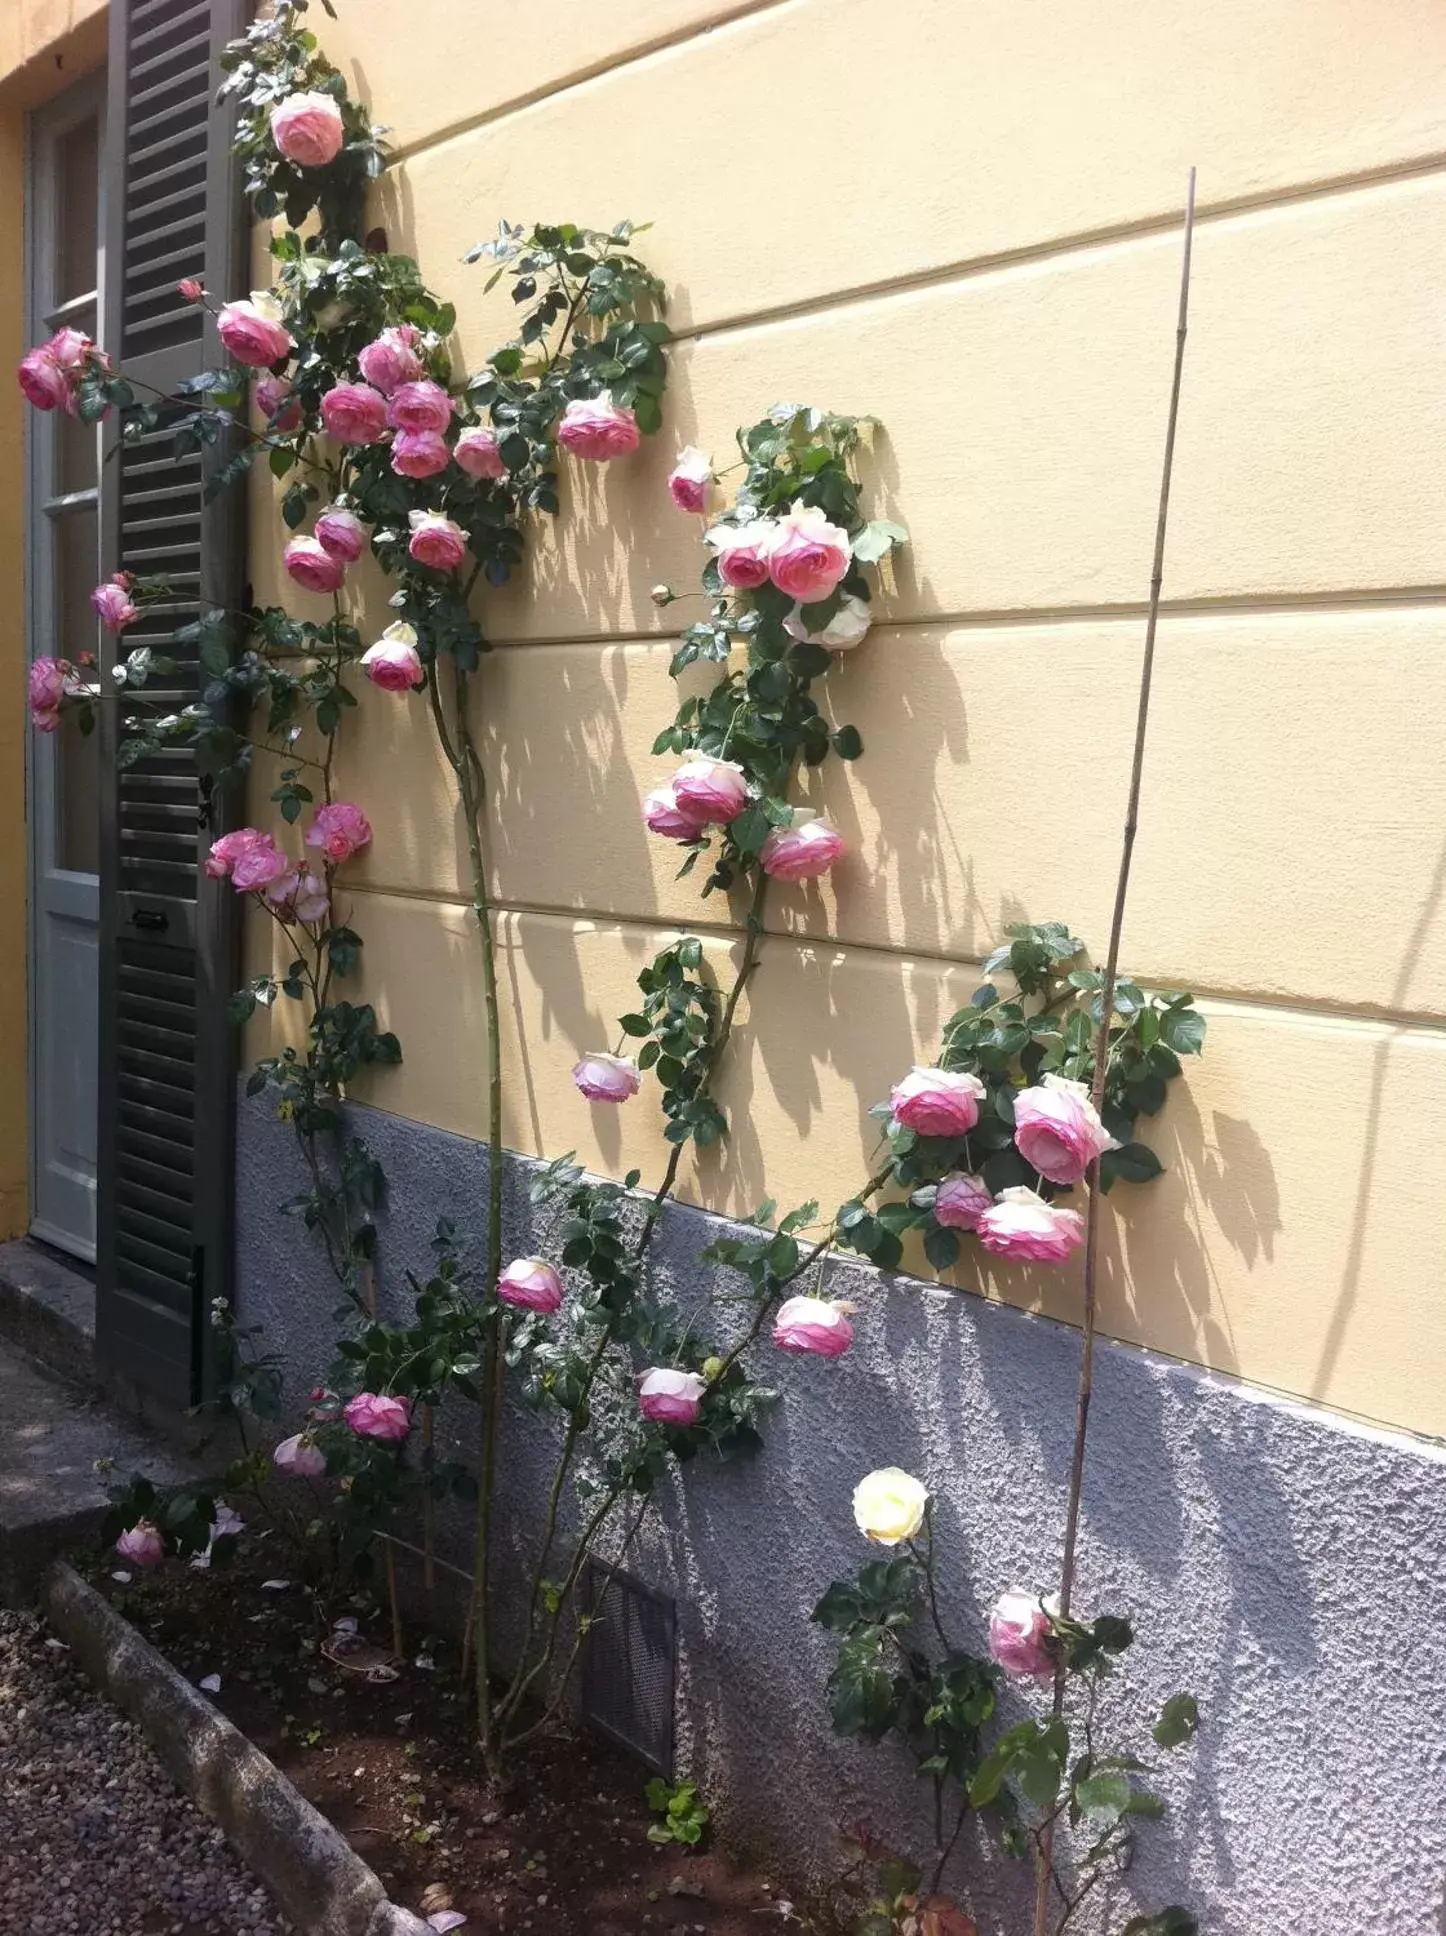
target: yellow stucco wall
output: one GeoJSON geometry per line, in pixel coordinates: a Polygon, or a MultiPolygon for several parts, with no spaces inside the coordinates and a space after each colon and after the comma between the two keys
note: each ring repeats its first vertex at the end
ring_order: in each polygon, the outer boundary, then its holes
{"type": "Polygon", "coordinates": [[[28,855],[25,767],[26,563],[24,544],[25,429],[22,400],[8,373],[24,351],[24,236],[26,117],[29,111],[72,83],[104,58],[104,5],[94,0],[5,0],[0,7],[0,209],[0,369],[6,376],[0,383],[0,688],[6,700],[0,707],[0,906],[6,910],[0,949],[0,1240],[23,1232],[28,1217],[26,888],[28,855]]]}
{"type": "MultiPolygon", "coordinates": [[[[1442,913],[1446,383],[1438,266],[1446,216],[1446,14],[1435,0],[1062,1],[1044,17],[1009,0],[798,0],[486,6],[488,60],[450,59],[463,11],[455,0],[413,0],[400,37],[391,0],[347,0],[325,43],[403,151],[377,196],[379,220],[458,309],[461,357],[473,368],[512,326],[506,303],[459,259],[499,219],[652,220],[645,253],[673,290],[676,342],[666,433],[641,457],[570,485],[525,588],[491,600],[481,722],[492,746],[496,885],[503,902],[510,1144],[655,1177],[665,1154],[650,1098],[620,1113],[588,1108],[568,1079],[577,1050],[609,1042],[637,971],[672,922],[700,925],[721,958],[727,910],[671,880],[675,856],[641,831],[637,800],[668,771],[647,749],[674,704],[653,582],[696,583],[697,525],[668,506],[662,483],[678,442],[726,452],[734,429],[783,397],[880,415],[887,432],[867,470],[874,504],[912,532],[884,624],[828,683],[831,702],[864,730],[865,758],[826,769],[821,793],[852,846],[827,888],[781,893],[723,1098],[736,1129],[728,1154],[683,1175],[683,1195],[727,1210],[851,1191],[873,1140],[865,1112],[938,1030],[1007,920],[1063,917],[1102,946],[1118,843],[1169,363],[1185,169],[1200,166],[1200,224],[1155,714],[1126,954],[1135,971],[1196,988],[1211,1016],[1207,1052],[1152,1133],[1170,1169],[1161,1184],[1112,1197],[1106,1324],[1115,1334],[1331,1405],[1423,1431],[1446,1431],[1446,1362],[1434,1347],[1445,1254],[1437,1179],[1446,1167],[1446,913],[1442,913]]],[[[369,694],[345,752],[342,785],[373,809],[378,840],[355,882],[368,992],[403,1038],[406,1063],[371,1092],[383,1108],[476,1135],[483,1129],[484,1047],[452,805],[421,709],[369,694]]],[[[990,1275],[985,1289],[1073,1316],[1078,1281],[990,1275]]],[[[254,552],[259,596],[281,595],[270,536],[254,552]]]]}

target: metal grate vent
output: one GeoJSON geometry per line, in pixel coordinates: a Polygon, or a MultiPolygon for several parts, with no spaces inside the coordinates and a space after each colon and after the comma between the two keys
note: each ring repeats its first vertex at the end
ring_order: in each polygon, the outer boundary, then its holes
{"type": "Polygon", "coordinates": [[[633,1753],[659,1773],[671,1777],[673,1771],[676,1652],[676,1610],[674,1600],[624,1572],[590,1558],[582,1579],[582,1608],[596,1621],[589,1630],[583,1652],[582,1699],[583,1718],[601,1733],[633,1753]]]}

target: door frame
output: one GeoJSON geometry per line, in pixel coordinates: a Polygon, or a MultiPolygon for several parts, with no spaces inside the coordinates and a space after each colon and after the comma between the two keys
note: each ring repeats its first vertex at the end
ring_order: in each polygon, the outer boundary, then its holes
{"type": "MultiPolygon", "coordinates": [[[[41,743],[25,719],[26,848],[27,1228],[34,1236],[94,1263],[95,1247],[39,1218],[39,1126],[42,1120],[39,993],[45,923],[38,910],[38,888],[43,870],[66,913],[101,924],[99,875],[70,873],[51,864],[59,824],[57,747],[41,743]]],[[[102,67],[27,116],[24,207],[23,304],[27,345],[41,340],[73,315],[91,310],[91,301],[79,297],[50,310],[42,306],[42,278],[56,260],[60,216],[58,172],[53,160],[60,141],[80,123],[94,117],[98,127],[97,254],[94,308],[96,339],[100,340],[106,308],[106,72],[102,67]]],[[[27,411],[23,527],[27,568],[24,599],[26,679],[35,655],[54,639],[58,623],[54,545],[47,506],[58,498],[50,437],[39,435],[27,411]]],[[[103,477],[100,459],[100,430],[96,425],[97,459],[95,491],[71,494],[70,502],[93,497],[99,534],[103,477]]],[[[103,682],[109,681],[109,662],[97,647],[97,670],[103,682]]],[[[28,712],[28,692],[20,697],[28,712]]]]}

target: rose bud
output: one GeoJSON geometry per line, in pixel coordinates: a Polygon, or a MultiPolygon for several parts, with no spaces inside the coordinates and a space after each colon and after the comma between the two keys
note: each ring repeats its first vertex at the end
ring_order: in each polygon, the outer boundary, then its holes
{"type": "Polygon", "coordinates": [[[201,303],[205,296],[204,284],[198,278],[186,277],[177,282],[177,292],[185,302],[194,304],[201,303]]]}
{"type": "Polygon", "coordinates": [[[890,1093],[894,1120],[922,1135],[940,1137],[966,1135],[978,1122],[980,1102],[986,1093],[983,1083],[971,1073],[916,1066],[890,1093]]]}
{"type": "Polygon", "coordinates": [[[696,840],[701,832],[701,826],[695,818],[681,808],[672,785],[668,784],[647,793],[643,805],[643,819],[649,830],[670,839],[686,842],[696,840]]]}
{"type": "Polygon", "coordinates": [[[678,508],[691,513],[700,513],[704,511],[713,477],[710,459],[694,447],[688,446],[681,451],[676,464],[668,479],[668,489],[673,502],[678,508]]]}
{"type": "Polygon", "coordinates": [[[304,412],[301,403],[292,395],[292,386],[286,378],[269,374],[257,380],[253,394],[256,407],[267,420],[268,427],[280,433],[289,433],[300,427],[304,420],[304,412]]]}
{"type": "Polygon", "coordinates": [[[454,571],[466,557],[466,534],[456,522],[437,512],[414,510],[409,513],[410,536],[408,548],[409,555],[415,562],[439,571],[454,571]]]}
{"type": "Polygon", "coordinates": [[[249,367],[266,367],[291,354],[296,347],[295,339],[283,324],[280,305],[267,291],[253,292],[251,299],[225,304],[219,312],[217,326],[220,339],[227,351],[239,362],[249,367]]]}
{"type": "Polygon", "coordinates": [[[783,1349],[833,1358],[845,1354],[854,1339],[853,1327],[847,1315],[838,1305],[820,1298],[800,1295],[785,1300],[776,1313],[773,1329],[774,1342],[783,1349]]]}
{"type": "Polygon", "coordinates": [[[345,1421],[357,1435],[392,1443],[403,1441],[411,1429],[412,1401],[409,1396],[394,1397],[389,1395],[362,1392],[349,1400],[342,1411],[345,1421]]]}
{"type": "Polygon", "coordinates": [[[767,582],[769,575],[769,555],[778,531],[777,522],[767,519],[756,519],[740,526],[717,525],[704,534],[705,542],[714,549],[720,576],[725,584],[736,590],[753,590],[767,582]]]}
{"type": "Polygon", "coordinates": [[[273,1452],[272,1459],[277,1470],[295,1477],[322,1477],[326,1469],[325,1455],[308,1434],[298,1433],[278,1443],[273,1452]]]}
{"type": "Polygon", "coordinates": [[[129,579],[127,574],[119,573],[91,590],[90,601],[103,625],[114,634],[118,634],[136,621],[140,614],[138,608],[129,595],[129,579]]]}
{"type": "Polygon", "coordinates": [[[349,509],[332,505],[317,518],[313,535],[327,553],[345,565],[356,562],[362,557],[368,542],[366,527],[358,516],[349,509]]]}
{"type": "Polygon", "coordinates": [[[1039,1086],[1024,1090],[1014,1098],[1015,1143],[1021,1154],[1043,1176],[1056,1183],[1070,1184],[1082,1179],[1094,1158],[1119,1146],[1102,1125],[1085,1084],[1047,1073],[1039,1086]]]}
{"type": "Polygon", "coordinates": [[[989,1625],[989,1650],[996,1662],[1010,1675],[1047,1679],[1054,1675],[1056,1659],[1052,1644],[1053,1624],[1038,1598],[1020,1590],[1011,1590],[1001,1595],[991,1611],[989,1625]]]}
{"type": "Polygon", "coordinates": [[[387,397],[400,385],[414,381],[424,374],[424,365],[413,347],[418,337],[418,330],[411,323],[384,328],[379,337],[359,351],[357,361],[365,381],[387,397]]]}
{"type": "Polygon", "coordinates": [[[322,849],[327,861],[334,865],[342,864],[371,843],[372,830],[361,808],[343,801],[320,806],[303,839],[307,846],[322,849]]]}
{"type": "Polygon", "coordinates": [[[508,1304],[550,1316],[561,1307],[564,1296],[564,1287],[558,1271],[546,1260],[534,1257],[525,1257],[512,1261],[498,1277],[498,1297],[508,1304]]]}
{"type": "Polygon", "coordinates": [[[712,823],[728,824],[740,814],[748,802],[748,788],[744,769],[738,763],[700,756],[687,762],[674,774],[671,784],[676,803],[682,812],[692,816],[700,825],[712,823]]]}
{"type": "Polygon", "coordinates": [[[638,1391],[639,1409],[643,1417],[654,1423],[684,1427],[694,1425],[700,1414],[702,1397],[706,1388],[704,1379],[699,1374],[664,1368],[652,1368],[641,1376],[638,1391]]]}
{"type": "Polygon", "coordinates": [[[649,594],[651,601],[660,608],[665,607],[674,601],[675,596],[670,587],[665,584],[657,584],[652,587],[649,594]]]}
{"type": "Polygon", "coordinates": [[[435,432],[398,432],[392,442],[391,468],[398,474],[416,479],[423,479],[436,475],[446,468],[450,459],[450,453],[443,435],[435,432]]]}
{"type": "Polygon", "coordinates": [[[383,438],[387,425],[387,402],[380,392],[363,383],[343,382],[334,386],[321,397],[321,415],[327,432],[340,443],[355,446],[373,445],[383,438]]]}
{"type": "Polygon", "coordinates": [[[838,611],[821,631],[810,633],[802,622],[800,606],[795,606],[793,613],[784,620],[784,629],[792,638],[833,651],[848,650],[860,644],[871,628],[870,606],[862,599],[849,594],[844,596],[838,611]]]}
{"type": "Polygon", "coordinates": [[[557,430],[557,441],[574,456],[590,461],[603,462],[636,451],[640,442],[640,434],[634,413],[630,408],[615,405],[605,391],[595,399],[574,399],[567,404],[557,430]]]}
{"type": "Polygon", "coordinates": [[[584,1056],[575,1064],[572,1073],[575,1086],[590,1101],[620,1103],[636,1095],[641,1085],[641,1075],[631,1059],[604,1052],[595,1052],[584,1056]]]}
{"type": "Polygon", "coordinates": [[[298,536],[290,540],[283,553],[283,562],[288,575],[302,588],[314,593],[325,594],[337,591],[345,580],[345,565],[314,537],[298,536]]]}
{"type": "Polygon", "coordinates": [[[853,1494],[853,1511],[857,1526],[872,1542],[887,1546],[895,1546],[916,1536],[923,1525],[929,1493],[919,1481],[900,1468],[886,1467],[872,1472],[859,1482],[853,1494]]]}
{"type": "Polygon", "coordinates": [[[980,1178],[963,1173],[956,1173],[944,1178],[938,1185],[933,1207],[934,1218],[943,1228],[977,1230],[980,1218],[993,1202],[992,1193],[980,1178]]]}
{"type": "Polygon", "coordinates": [[[507,474],[507,468],[501,456],[498,438],[493,430],[482,426],[471,426],[461,432],[453,448],[453,456],[459,467],[469,476],[477,480],[499,480],[507,474]]]}
{"type": "Polygon", "coordinates": [[[394,693],[407,692],[423,684],[425,675],[417,646],[417,633],[411,625],[403,621],[397,621],[387,627],[379,640],[362,653],[360,664],[367,677],[380,689],[394,693]]]}
{"type": "Polygon", "coordinates": [[[776,587],[803,605],[826,598],[846,574],[851,564],[851,548],[847,532],[829,522],[822,509],[797,503],[778,522],[777,533],[769,552],[769,574],[776,587]]]}
{"type": "Polygon", "coordinates": [[[332,162],[343,146],[345,135],[343,119],[336,99],[330,94],[308,91],[289,96],[271,110],[270,125],[273,140],[281,153],[298,166],[311,168],[325,166],[332,162]]]}
{"type": "Polygon", "coordinates": [[[794,809],[790,825],[772,829],[765,839],[759,857],[764,874],[792,883],[818,878],[828,872],[846,850],[846,843],[825,815],[800,807],[794,809]]]}
{"type": "Polygon", "coordinates": [[[160,1565],[165,1556],[164,1540],[154,1521],[143,1517],[132,1527],[122,1532],[115,1542],[115,1550],[126,1561],[147,1570],[160,1565]]]}
{"type": "Polygon", "coordinates": [[[1021,1186],[1004,1190],[994,1204],[981,1215],[976,1232],[985,1250],[1007,1261],[1063,1263],[1084,1239],[1084,1221],[1078,1212],[1047,1203],[1033,1191],[1021,1186]]]}
{"type": "Polygon", "coordinates": [[[446,389],[430,378],[400,384],[393,392],[388,403],[388,421],[395,430],[412,433],[442,433],[449,427],[453,413],[453,401],[446,389]]]}

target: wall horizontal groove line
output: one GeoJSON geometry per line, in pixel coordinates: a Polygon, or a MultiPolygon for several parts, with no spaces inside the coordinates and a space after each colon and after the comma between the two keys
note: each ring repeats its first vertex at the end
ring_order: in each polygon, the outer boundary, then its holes
{"type": "MultiPolygon", "coordinates": [[[[429,125],[424,132],[408,135],[404,126],[394,137],[392,163],[402,163],[418,153],[515,114],[638,61],[716,32],[720,28],[781,6],[797,4],[797,0],[679,0],[657,0],[641,14],[633,0],[632,38],[623,44],[607,47],[590,60],[568,67],[529,87],[479,107],[474,102],[452,122],[429,125]]],[[[566,11],[576,17],[566,23],[571,44],[562,59],[575,58],[578,30],[591,20],[603,24],[606,32],[616,31],[624,20],[617,14],[601,16],[597,7],[575,4],[566,11]]],[[[436,112],[437,90],[430,85],[403,96],[406,108],[413,113],[436,112]]],[[[530,65],[537,64],[539,21],[531,20],[522,43],[508,50],[530,65]]],[[[389,23],[387,53],[389,95],[396,86],[394,23],[389,23]]],[[[409,34],[421,29],[424,46],[427,7],[412,2],[409,14],[409,34]]],[[[540,52],[546,54],[563,39],[556,28],[542,37],[540,52]]],[[[441,19],[450,29],[455,23],[450,0],[440,0],[441,19]]],[[[378,8],[357,8],[363,28],[378,8]]],[[[502,82],[498,65],[490,62],[492,86],[502,82]]],[[[354,46],[351,57],[364,67],[366,54],[354,46]]],[[[450,102],[454,97],[444,92],[439,99],[450,102]]]]}
{"type": "MultiPolygon", "coordinates": [[[[1102,1309],[1109,1334],[1411,1431],[1446,1430],[1446,1365],[1418,1344],[1444,1265],[1437,1180],[1446,1162],[1446,1039],[1438,1034],[1226,1004],[1209,1004],[1209,1048],[1147,1133],[1168,1167],[1158,1184],[1111,1198],[1102,1309]]],[[[733,1131],[727,1150],[684,1165],[683,1197],[729,1215],[747,1215],[760,1200],[841,1202],[866,1176],[878,1129],[866,1112],[938,1034],[977,980],[972,969],[824,945],[770,942],[719,1088],[733,1131]]],[[[616,1015],[634,1004],[636,974],[667,932],[542,915],[500,916],[504,1064],[509,1073],[504,1142],[524,1154],[552,1156],[569,1149],[600,1173],[659,1175],[666,1155],[654,1093],[620,1110],[586,1104],[569,1079],[577,1054],[615,1041],[616,1015]]],[[[395,1114],[479,1139],[485,1132],[485,1042],[472,915],[462,908],[376,894],[368,898],[360,992],[401,1036],[405,1061],[358,1091],[395,1114]],[[448,1025],[437,1027],[436,990],[448,990],[448,1025]]],[[[972,1258],[960,1282],[1068,1321],[1078,1314],[1074,1273],[980,1272],[972,1258]]],[[[709,936],[704,945],[718,973],[738,944],[709,936]]],[[[257,967],[272,943],[253,925],[257,967]]],[[[271,1025],[261,1026],[248,1047],[261,1050],[271,1025]]]]}
{"type": "MultiPolygon", "coordinates": [[[[1276,1013],[1300,1019],[1388,1025],[1397,1032],[1417,1031],[1436,1036],[1446,1034],[1446,1017],[1428,1012],[1271,996],[1248,988],[1227,988],[1196,980],[1187,983],[1197,1001],[1264,1014],[1276,1013]]],[[[982,977],[982,958],[956,953],[844,940],[825,935],[812,935],[764,923],[764,939],[786,945],[832,948],[841,953],[930,963],[982,977]]],[[[537,916],[598,926],[658,933],[657,916],[627,915],[610,910],[496,898],[492,909],[497,916],[537,916]]],[[[471,897],[460,889],[450,894],[396,883],[351,880],[345,894],[413,901],[436,908],[471,910],[471,897]]],[[[742,939],[745,931],[738,921],[682,919],[666,930],[668,936],[693,935],[729,944],[742,939]]],[[[1184,979],[1136,975],[1149,988],[1183,989],[1188,985],[1184,979]]],[[[1125,963],[1125,972],[1136,974],[1132,963],[1125,963]]]]}
{"type": "MultiPolygon", "coordinates": [[[[866,465],[870,504],[911,531],[889,608],[901,616],[1136,607],[1147,585],[1178,268],[1174,235],[1004,276],[874,299],[841,311],[684,344],[674,357],[666,433],[603,474],[565,466],[563,515],[539,530],[526,579],[486,600],[488,630],[513,640],[673,631],[677,618],[651,604],[653,584],[697,585],[697,523],[670,510],[664,487],[678,441],[725,455],[736,430],[783,396],[879,416],[885,429],[866,465]],[[920,372],[957,372],[944,393],[920,372]]],[[[1199,238],[1166,581],[1171,601],[1351,599],[1446,583],[1446,476],[1436,459],[1446,435],[1446,357],[1428,265],[1446,225],[1446,178],[1427,178],[1360,196],[1205,228],[1199,238]]],[[[260,595],[278,591],[279,545],[257,562],[260,595]]]]}
{"type": "MultiPolygon", "coordinates": [[[[1446,734],[1446,683],[1417,675],[1446,648],[1446,612],[1425,608],[1167,618],[1163,623],[1125,956],[1147,979],[1344,1012],[1446,1019],[1446,775],[1436,751],[1446,734]],[[1342,774],[1368,771],[1369,786],[1342,785],[1342,774]]],[[[1104,946],[1124,802],[1141,628],[1132,621],[1039,627],[876,629],[822,681],[821,701],[835,722],[856,721],[865,738],[859,762],[829,761],[804,787],[846,834],[850,853],[824,884],[770,892],[770,928],[894,952],[979,960],[1014,920],[1066,918],[1096,950],[1104,946]]],[[[730,923],[727,903],[700,897],[698,875],[677,881],[680,851],[643,828],[639,803],[677,764],[650,751],[678,701],[667,641],[496,651],[482,665],[475,722],[488,766],[494,892],[506,904],[686,926],[730,923]]],[[[466,878],[452,784],[423,708],[367,691],[341,742],[334,780],[342,796],[367,800],[375,773],[392,776],[375,843],[348,883],[456,900],[466,878]]]]}
{"type": "MultiPolygon", "coordinates": [[[[424,261],[457,260],[476,239],[477,209],[532,210],[609,223],[621,215],[655,222],[650,248],[678,258],[656,265],[678,289],[679,324],[687,329],[869,283],[886,283],[1067,238],[1122,232],[1178,217],[1188,165],[1200,164],[1202,206],[1255,206],[1311,186],[1374,178],[1442,156],[1439,84],[1446,57],[1446,24],[1423,0],[1390,0],[1368,35],[1351,0],[1318,0],[1306,15],[1293,0],[1228,0],[1203,19],[1174,4],[1141,11],[1126,0],[1069,0],[1051,9],[1049,34],[1008,0],[911,0],[908,24],[869,65],[867,108],[853,139],[836,152],[804,117],[772,128],[766,144],[739,138],[738,103],[799,84],[820,100],[856,95],[861,49],[877,47],[880,26],[873,0],[815,0],[759,13],[728,28],[718,43],[700,38],[646,56],[411,156],[392,180],[398,213],[415,211],[424,261]],[[805,215],[783,250],[759,248],[759,212],[773,207],[786,181],[788,210],[805,215]],[[576,155],[587,153],[592,215],[577,211],[576,155]],[[700,208],[708,211],[708,249],[682,252],[700,208]],[[1329,40],[1351,47],[1351,59],[1321,64],[1317,49],[1329,40]],[[1030,75],[1029,112],[1022,115],[1017,75],[1030,75]],[[911,184],[907,198],[889,194],[892,181],[911,184]]],[[[439,101],[432,118],[438,130],[453,117],[439,101]]],[[[384,120],[394,82],[376,103],[384,120]]]]}

